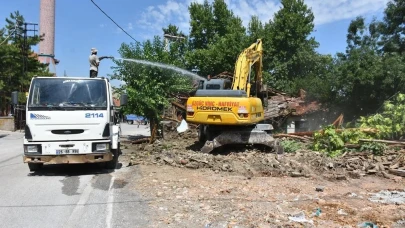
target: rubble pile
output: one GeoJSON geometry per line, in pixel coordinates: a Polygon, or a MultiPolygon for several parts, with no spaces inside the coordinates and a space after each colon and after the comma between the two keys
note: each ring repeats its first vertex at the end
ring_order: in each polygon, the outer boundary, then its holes
{"type": "Polygon", "coordinates": [[[375,156],[370,153],[364,152],[349,152],[337,158],[331,158],[322,153],[306,150],[299,150],[294,153],[286,153],[282,155],[275,154],[262,148],[250,147],[227,147],[218,152],[210,154],[204,154],[198,151],[203,146],[196,141],[197,137],[197,131],[188,131],[182,134],[171,132],[165,134],[165,140],[157,141],[153,144],[127,144],[130,161],[129,165],[143,164],[146,165],[151,164],[166,165],[177,167],[192,169],[209,169],[217,172],[225,172],[248,177],[261,176],[272,176],[313,177],[320,176],[330,179],[344,180],[349,178],[353,179],[357,179],[367,175],[378,175],[393,179],[400,179],[405,165],[405,151],[388,151],[382,156],[375,156]]]}
{"type": "Polygon", "coordinates": [[[264,118],[266,120],[288,115],[299,116],[316,112],[321,110],[321,105],[314,101],[310,102],[305,100],[305,91],[301,90],[299,97],[293,97],[289,96],[284,93],[277,91],[273,89],[268,89],[269,95],[268,105],[266,109],[265,107],[264,114],[264,118]]]}
{"type": "Polygon", "coordinates": [[[360,176],[376,174],[381,175],[387,178],[394,179],[401,176],[405,177],[405,161],[404,157],[405,153],[405,150],[395,151],[394,149],[390,151],[386,151],[383,156],[377,156],[372,154],[368,152],[352,152],[338,158],[334,161],[333,165],[337,170],[341,170],[348,173],[353,178],[359,178],[360,176]]]}

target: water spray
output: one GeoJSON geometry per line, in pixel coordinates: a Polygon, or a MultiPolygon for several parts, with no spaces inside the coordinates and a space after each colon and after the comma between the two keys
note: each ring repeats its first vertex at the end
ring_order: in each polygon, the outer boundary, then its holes
{"type": "Polygon", "coordinates": [[[158,67],[175,71],[184,75],[187,75],[199,80],[203,80],[205,81],[206,79],[200,76],[199,75],[183,69],[172,65],[169,65],[161,63],[152,62],[144,60],[133,59],[121,58],[116,58],[112,57],[112,59],[133,62],[145,65],[154,66],[158,67]]]}

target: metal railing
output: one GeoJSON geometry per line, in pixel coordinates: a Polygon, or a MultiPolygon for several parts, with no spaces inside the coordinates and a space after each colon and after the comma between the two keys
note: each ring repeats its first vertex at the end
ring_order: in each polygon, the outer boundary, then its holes
{"type": "Polygon", "coordinates": [[[24,105],[18,105],[13,107],[14,113],[13,112],[14,119],[15,131],[20,130],[20,131],[25,129],[26,121],[26,106],[24,105]]]}

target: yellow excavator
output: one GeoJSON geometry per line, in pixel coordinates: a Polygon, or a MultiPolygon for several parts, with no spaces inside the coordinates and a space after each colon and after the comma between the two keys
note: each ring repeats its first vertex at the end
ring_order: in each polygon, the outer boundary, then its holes
{"type": "Polygon", "coordinates": [[[199,124],[199,129],[198,136],[200,142],[205,143],[201,150],[203,153],[209,153],[215,149],[224,145],[233,144],[261,144],[273,148],[279,153],[282,149],[278,142],[270,134],[273,129],[273,125],[261,123],[264,119],[264,107],[267,107],[268,99],[268,94],[266,86],[263,82],[262,73],[262,59],[263,53],[262,40],[260,39],[244,50],[239,56],[236,62],[232,83],[230,79],[210,79],[201,81],[197,90],[194,95],[188,98],[186,108],[186,121],[190,123],[199,124]]]}

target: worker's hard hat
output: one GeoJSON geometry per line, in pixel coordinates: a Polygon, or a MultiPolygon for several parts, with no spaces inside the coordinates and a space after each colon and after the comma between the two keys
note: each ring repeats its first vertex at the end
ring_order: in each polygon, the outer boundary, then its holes
{"type": "Polygon", "coordinates": [[[96,53],[97,51],[97,49],[95,48],[91,48],[91,53],[96,53]]]}

